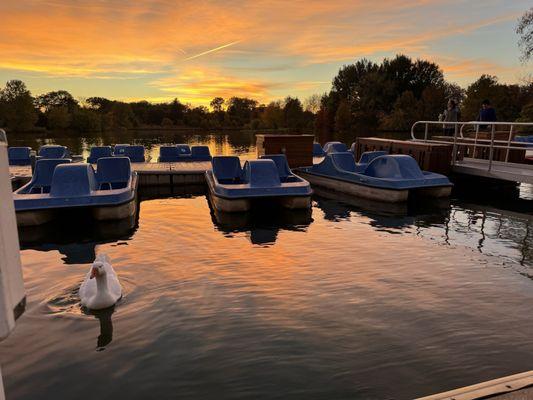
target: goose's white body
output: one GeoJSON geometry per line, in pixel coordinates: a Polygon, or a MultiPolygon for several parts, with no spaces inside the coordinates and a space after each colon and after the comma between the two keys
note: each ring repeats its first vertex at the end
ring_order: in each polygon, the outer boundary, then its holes
{"type": "Polygon", "coordinates": [[[99,254],[96,258],[80,287],[79,292],[80,299],[83,306],[93,310],[97,310],[107,308],[112,306],[122,297],[122,289],[117,276],[110,263],[109,257],[104,254],[99,254]]]}

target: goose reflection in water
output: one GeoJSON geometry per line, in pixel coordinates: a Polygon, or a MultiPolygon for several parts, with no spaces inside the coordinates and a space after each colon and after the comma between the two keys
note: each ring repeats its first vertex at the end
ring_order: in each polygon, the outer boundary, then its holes
{"type": "Polygon", "coordinates": [[[115,310],[115,305],[106,309],[100,310],[89,310],[82,307],[82,312],[87,315],[91,315],[99,320],[100,328],[100,333],[97,338],[96,351],[102,351],[112,342],[113,338],[113,328],[112,315],[115,310]]]}

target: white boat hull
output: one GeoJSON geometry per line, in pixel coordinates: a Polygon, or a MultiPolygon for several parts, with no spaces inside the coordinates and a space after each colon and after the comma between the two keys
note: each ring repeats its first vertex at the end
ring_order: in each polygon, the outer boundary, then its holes
{"type": "Polygon", "coordinates": [[[309,182],[313,185],[319,186],[339,192],[344,193],[358,197],[382,202],[393,203],[403,202],[407,201],[409,194],[409,190],[396,190],[377,188],[339,180],[311,174],[299,170],[294,172],[309,182]]]}

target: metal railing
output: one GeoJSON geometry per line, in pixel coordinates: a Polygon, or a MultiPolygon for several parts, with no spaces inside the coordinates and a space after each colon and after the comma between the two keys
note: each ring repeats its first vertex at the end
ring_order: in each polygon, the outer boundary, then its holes
{"type": "Polygon", "coordinates": [[[444,144],[451,144],[450,140],[441,140],[428,138],[430,126],[439,126],[449,128],[453,127],[454,131],[453,139],[450,135],[453,140],[452,161],[452,165],[457,164],[458,146],[473,145],[472,158],[476,158],[478,148],[489,148],[488,163],[488,172],[492,169],[493,158],[495,149],[502,149],[506,151],[505,162],[509,161],[509,154],[511,150],[527,150],[527,142],[522,142],[514,141],[515,127],[530,127],[533,136],[533,122],[484,122],[480,121],[458,122],[428,121],[417,121],[412,125],[411,132],[411,137],[413,141],[417,141],[444,144]],[[508,126],[508,130],[497,132],[504,134],[508,132],[506,140],[496,139],[496,127],[508,126]],[[424,139],[417,138],[415,132],[415,128],[420,125],[424,125],[424,139]],[[475,137],[464,137],[465,127],[475,127],[475,137]],[[482,132],[491,134],[489,139],[479,139],[480,127],[482,132]]]}

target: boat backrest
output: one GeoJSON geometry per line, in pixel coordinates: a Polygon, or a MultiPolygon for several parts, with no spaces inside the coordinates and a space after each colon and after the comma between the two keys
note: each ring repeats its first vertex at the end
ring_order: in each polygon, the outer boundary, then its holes
{"type": "Polygon", "coordinates": [[[408,155],[387,155],[378,157],[371,161],[365,169],[364,174],[378,178],[399,179],[419,179],[424,178],[424,175],[414,158],[408,155]]]}
{"type": "Polygon", "coordinates": [[[251,187],[276,187],[281,185],[278,169],[273,160],[267,159],[260,159],[258,160],[252,160],[246,161],[243,171],[243,178],[244,182],[249,183],[251,187]]]}
{"type": "Polygon", "coordinates": [[[283,154],[279,154],[277,155],[264,155],[259,158],[264,159],[269,159],[273,161],[274,161],[278,170],[279,176],[282,181],[286,179],[293,174],[288,164],[286,156],[283,154]]]}
{"type": "Polygon", "coordinates": [[[389,154],[388,153],[387,151],[368,151],[370,152],[366,152],[362,153],[359,162],[359,164],[367,164],[376,158],[385,155],[389,154]]]}
{"type": "Polygon", "coordinates": [[[126,155],[126,148],[131,146],[128,144],[116,144],[114,147],[114,156],[122,156],[126,155]]]}
{"type": "Polygon", "coordinates": [[[189,145],[187,144],[177,144],[176,147],[178,150],[178,154],[182,157],[186,156],[190,156],[191,153],[191,149],[189,145]]]}
{"type": "Polygon", "coordinates": [[[38,153],[39,157],[47,159],[53,159],[68,158],[70,155],[67,148],[65,146],[55,145],[45,145],[40,148],[38,153]]]}
{"type": "Polygon", "coordinates": [[[28,193],[34,194],[45,193],[49,193],[52,181],[53,174],[56,167],[61,164],[66,164],[70,163],[70,159],[40,159],[36,161],[34,172],[30,183],[28,186],[28,193]]]}
{"type": "Polygon", "coordinates": [[[208,146],[202,146],[192,146],[191,151],[191,158],[196,161],[209,161],[212,159],[209,148],[208,146]]]}
{"type": "Polygon", "coordinates": [[[352,172],[356,172],[356,165],[354,155],[350,152],[346,151],[344,152],[330,153],[329,155],[337,168],[344,171],[352,172]]]}
{"type": "Polygon", "coordinates": [[[327,142],[324,146],[323,151],[327,154],[337,152],[344,152],[348,151],[348,150],[347,146],[343,143],[339,142],[327,142]]]}
{"type": "Polygon", "coordinates": [[[355,142],[353,142],[350,147],[349,151],[353,153],[355,155],[357,152],[357,143],[355,142]]]}
{"type": "Polygon", "coordinates": [[[112,154],[113,155],[111,146],[95,146],[90,149],[90,154],[87,160],[90,163],[95,163],[97,162],[99,158],[108,157],[112,157],[112,154]]]}
{"type": "Polygon", "coordinates": [[[145,150],[144,146],[140,145],[130,145],[132,146],[125,147],[125,156],[129,157],[130,161],[133,162],[145,162],[145,150]]]}
{"type": "Polygon", "coordinates": [[[92,190],[96,190],[96,180],[94,170],[91,164],[86,164],[77,163],[73,164],[65,164],[57,165],[53,174],[50,192],[50,197],[76,197],[90,195],[92,190]]]}
{"type": "Polygon", "coordinates": [[[212,170],[214,175],[218,181],[222,183],[227,182],[232,182],[241,179],[242,174],[242,170],[239,157],[235,156],[215,156],[212,160],[212,170]]]}
{"type": "Polygon", "coordinates": [[[159,150],[159,161],[162,162],[175,162],[179,160],[179,152],[177,146],[161,146],[159,150]]]}
{"type": "Polygon", "coordinates": [[[8,159],[10,165],[22,164],[26,164],[26,165],[30,163],[30,159],[31,147],[8,147],[8,159]]]}
{"type": "Polygon", "coordinates": [[[100,158],[97,163],[96,177],[99,190],[121,189],[127,187],[131,174],[131,165],[129,157],[110,157],[108,158],[100,158]]]}
{"type": "Polygon", "coordinates": [[[320,157],[325,155],[324,151],[320,143],[313,143],[313,156],[316,157],[320,157]]]}

